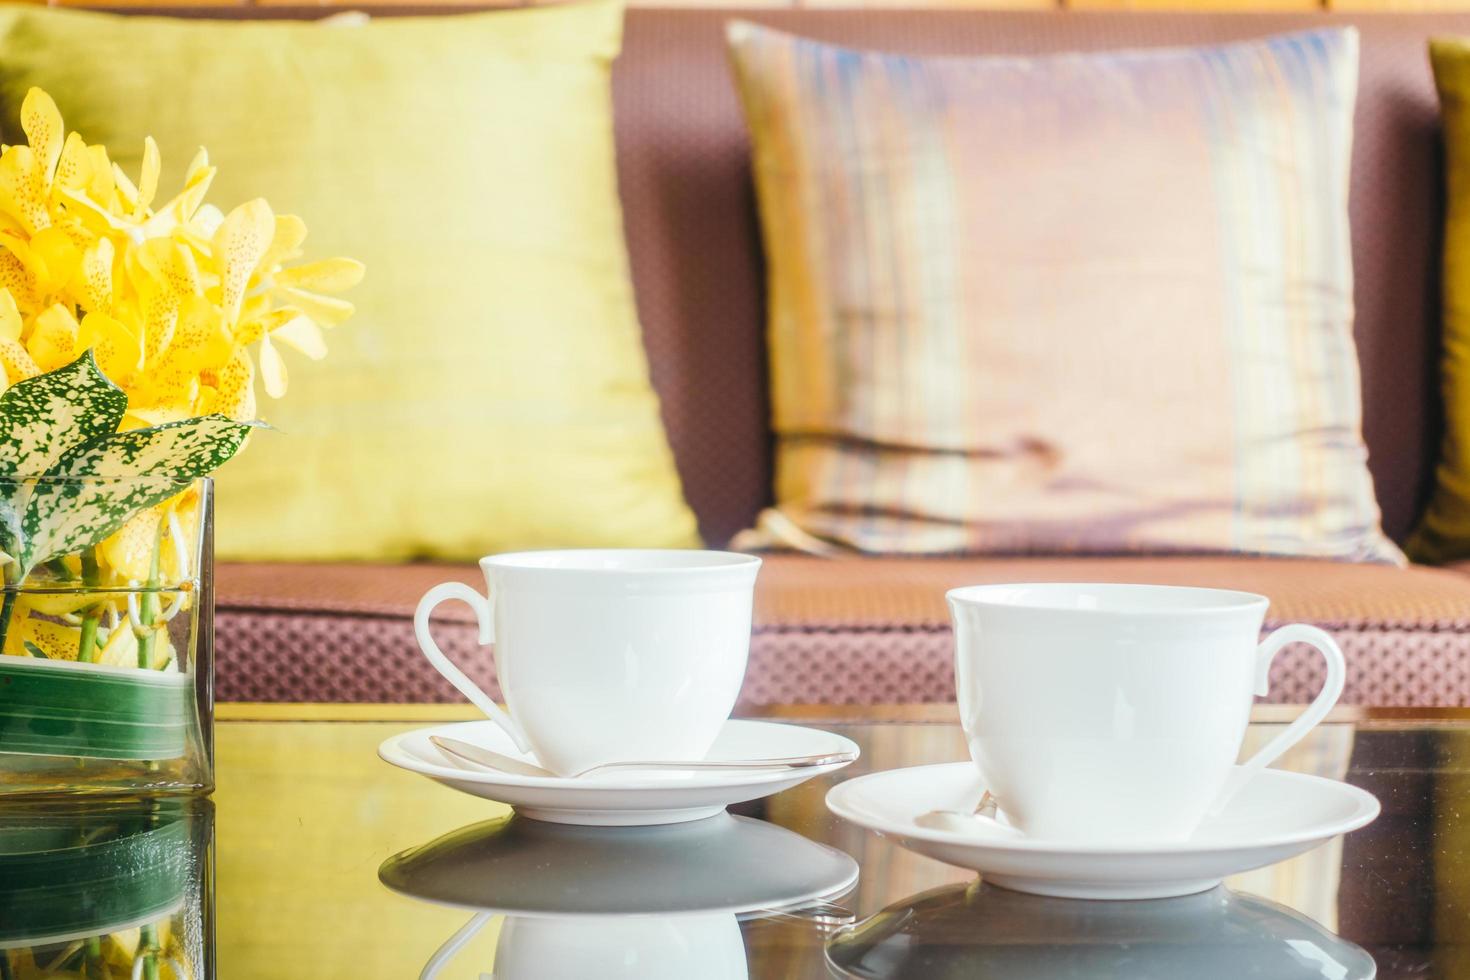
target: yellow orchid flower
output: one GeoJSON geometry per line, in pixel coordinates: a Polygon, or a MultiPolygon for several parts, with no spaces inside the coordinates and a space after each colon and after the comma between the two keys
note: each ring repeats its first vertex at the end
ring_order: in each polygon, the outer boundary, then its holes
{"type": "Polygon", "coordinates": [[[363,265],[346,257],[300,262],[308,229],[296,215],[276,215],[264,199],[254,199],[225,212],[204,200],[217,171],[201,148],[186,170],[182,188],[171,197],[160,195],[161,154],[155,141],[145,137],[140,168],[134,178],[113,163],[107,151],[66,130],[61,112],[44,90],[31,89],[21,105],[21,129],[27,141],[0,150],[0,388],[59,365],[64,357],[92,348],[103,371],[129,395],[129,424],[153,424],[219,411],[241,420],[255,417],[257,380],[272,398],[285,394],[288,374],[283,349],[317,360],[328,352],[324,333],[353,315],[353,305],[336,296],[361,280],[363,265]]]}

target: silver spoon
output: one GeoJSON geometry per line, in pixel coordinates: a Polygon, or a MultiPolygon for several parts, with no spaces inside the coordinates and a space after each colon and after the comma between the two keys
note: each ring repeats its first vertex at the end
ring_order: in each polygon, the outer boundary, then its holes
{"type": "Polygon", "coordinates": [[[915,822],[921,827],[949,832],[959,831],[963,832],[973,829],[978,825],[986,826],[1007,836],[1018,837],[1024,836],[1022,832],[999,819],[998,801],[990,791],[986,789],[974,810],[969,813],[956,810],[936,810],[919,816],[915,822]]]}
{"type": "Polygon", "coordinates": [[[617,768],[672,770],[740,770],[763,769],[799,769],[851,762],[857,758],[857,752],[845,751],[806,756],[749,760],[655,761],[625,761],[605,763],[563,776],[539,766],[453,738],[435,735],[429,737],[431,743],[448,755],[480,767],[515,775],[557,778],[578,778],[599,770],[617,768]]]}

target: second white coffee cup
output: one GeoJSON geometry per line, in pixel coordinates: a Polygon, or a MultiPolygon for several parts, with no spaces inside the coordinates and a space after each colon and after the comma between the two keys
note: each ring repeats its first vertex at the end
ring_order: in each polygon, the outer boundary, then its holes
{"type": "Polygon", "coordinates": [[[1212,589],[1110,584],[1020,584],[960,588],[947,593],[956,632],[956,686],[962,726],[984,786],[995,795],[1005,819],[1029,836],[1073,842],[1164,843],[1188,839],[1207,814],[1254,772],[1272,762],[1323,719],[1342,692],[1346,665],[1337,644],[1322,630],[1306,625],[1284,626],[1258,642],[1269,600],[1257,594],[1212,589]],[[1246,732],[1253,695],[1267,694],[1269,668],[1276,654],[1291,641],[1310,644],[1327,660],[1323,691],[1302,714],[1239,768],[1234,767],[1246,732]]]}
{"type": "Polygon", "coordinates": [[[543,766],[563,775],[614,761],[695,760],[705,756],[733,708],[744,677],[751,632],[753,585],[762,560],[750,555],[712,551],[610,549],[528,552],[489,556],[481,560],[489,597],[457,581],[433,587],[420,601],[415,620],[416,638],[429,661],[543,766]],[[481,645],[493,642],[497,675],[509,716],[440,651],[428,631],[432,609],[449,598],[469,602],[479,618],[481,645]]]}

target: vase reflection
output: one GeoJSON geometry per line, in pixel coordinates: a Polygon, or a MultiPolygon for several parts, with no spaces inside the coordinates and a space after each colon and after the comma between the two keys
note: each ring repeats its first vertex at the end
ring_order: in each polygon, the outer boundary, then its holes
{"type": "Polygon", "coordinates": [[[171,798],[149,801],[8,804],[0,808],[0,975],[9,980],[32,980],[74,977],[90,980],[206,980],[214,975],[212,905],[213,806],[208,800],[171,798]]]}

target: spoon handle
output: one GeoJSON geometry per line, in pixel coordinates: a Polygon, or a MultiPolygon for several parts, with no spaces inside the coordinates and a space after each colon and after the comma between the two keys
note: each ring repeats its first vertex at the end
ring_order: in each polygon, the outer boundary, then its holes
{"type": "MultiPolygon", "coordinates": [[[[653,770],[725,770],[798,769],[852,762],[857,756],[855,752],[842,751],[808,756],[746,760],[655,761],[623,761],[601,764],[570,775],[564,778],[576,778],[598,771],[611,768],[653,770]]],[[[555,778],[556,774],[538,766],[446,736],[430,736],[430,741],[441,750],[454,757],[485,769],[517,775],[550,777],[555,778]]]]}
{"type": "Polygon", "coordinates": [[[854,761],[856,754],[851,752],[835,752],[821,755],[750,760],[649,761],[629,761],[605,763],[582,771],[576,774],[580,776],[606,769],[619,768],[668,770],[708,770],[795,769],[817,767],[854,761]]]}

